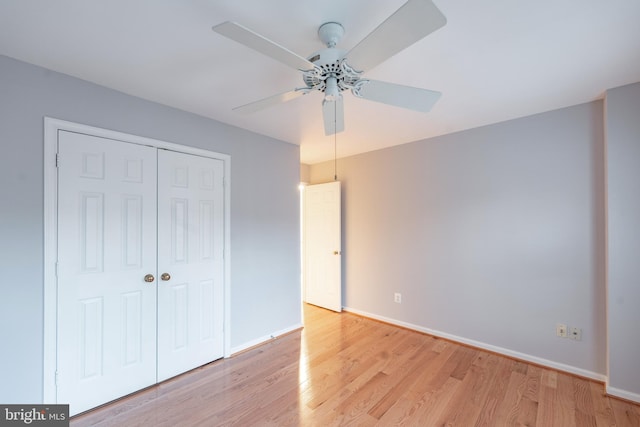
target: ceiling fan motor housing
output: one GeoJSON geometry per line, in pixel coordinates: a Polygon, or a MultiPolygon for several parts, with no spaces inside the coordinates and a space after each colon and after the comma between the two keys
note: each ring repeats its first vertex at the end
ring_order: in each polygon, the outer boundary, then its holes
{"type": "MultiPolygon", "coordinates": [[[[339,92],[349,89],[353,89],[360,78],[361,73],[357,72],[347,64],[344,58],[346,51],[335,47],[344,34],[344,29],[341,24],[334,22],[329,22],[320,26],[318,33],[319,38],[327,45],[327,48],[315,52],[307,58],[309,62],[313,63],[316,67],[312,70],[303,71],[303,80],[308,88],[318,90],[324,93],[327,89],[327,79],[334,78],[339,92]]],[[[329,87],[331,91],[335,91],[334,79],[330,79],[329,87]]]]}

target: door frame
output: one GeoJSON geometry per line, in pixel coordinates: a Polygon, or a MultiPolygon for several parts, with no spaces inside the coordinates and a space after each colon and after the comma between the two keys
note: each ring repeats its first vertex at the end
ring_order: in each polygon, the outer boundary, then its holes
{"type": "Polygon", "coordinates": [[[231,356],[230,318],[230,177],[231,155],[224,154],[164,141],[81,124],[48,117],[44,118],[44,262],[43,355],[43,403],[57,403],[56,386],[57,344],[57,265],[57,209],[58,201],[57,160],[56,156],[59,131],[67,131],[142,145],[206,157],[223,161],[223,173],[224,211],[223,218],[224,236],[223,251],[224,281],[223,285],[224,299],[224,357],[231,356]]]}

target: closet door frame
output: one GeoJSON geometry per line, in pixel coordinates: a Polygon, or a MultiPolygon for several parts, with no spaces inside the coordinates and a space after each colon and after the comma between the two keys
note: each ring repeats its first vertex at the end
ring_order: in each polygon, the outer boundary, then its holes
{"type": "Polygon", "coordinates": [[[224,357],[229,357],[231,353],[230,338],[230,189],[230,169],[231,157],[228,155],[168,142],[52,118],[44,117],[44,259],[43,368],[43,403],[57,403],[56,389],[57,303],[57,206],[58,202],[57,161],[57,144],[59,130],[79,133],[136,144],[149,146],[221,160],[224,165],[224,273],[224,357]]]}

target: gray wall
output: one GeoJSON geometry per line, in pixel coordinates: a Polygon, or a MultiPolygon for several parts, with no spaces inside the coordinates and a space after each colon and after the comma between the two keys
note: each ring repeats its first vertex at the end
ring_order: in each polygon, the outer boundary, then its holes
{"type": "Polygon", "coordinates": [[[231,331],[232,347],[238,347],[300,323],[299,208],[299,147],[248,132],[202,117],[136,98],[70,77],[0,56],[0,141],[2,148],[0,159],[0,268],[2,283],[0,302],[0,403],[38,403],[42,398],[43,313],[43,117],[47,116],[214,151],[231,155],[231,331]]]}
{"type": "MultiPolygon", "coordinates": [[[[544,360],[601,379],[606,372],[603,102],[594,102],[347,158],[338,163],[339,178],[343,183],[343,215],[344,305],[351,309],[544,360]],[[556,338],[555,325],[559,322],[582,328],[582,341],[556,338]],[[402,305],[392,302],[395,291],[403,294],[402,305]]],[[[310,166],[310,183],[333,180],[333,162],[310,166]]]]}
{"type": "Polygon", "coordinates": [[[640,266],[639,258],[640,244],[640,82],[636,84],[609,90],[606,95],[607,194],[608,200],[608,311],[609,365],[609,380],[608,385],[612,394],[620,394],[624,397],[640,401],[640,266]]]}

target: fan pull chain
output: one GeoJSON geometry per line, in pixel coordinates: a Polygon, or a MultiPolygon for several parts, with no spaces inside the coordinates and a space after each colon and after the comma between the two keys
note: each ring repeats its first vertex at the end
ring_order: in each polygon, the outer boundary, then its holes
{"type": "Polygon", "coordinates": [[[334,181],[337,181],[337,100],[334,104],[334,181]]]}

